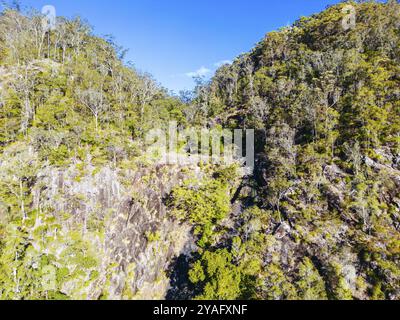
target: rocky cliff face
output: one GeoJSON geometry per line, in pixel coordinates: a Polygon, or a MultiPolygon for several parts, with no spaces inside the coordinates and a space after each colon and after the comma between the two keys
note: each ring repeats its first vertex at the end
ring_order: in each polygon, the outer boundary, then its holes
{"type": "MultiPolygon", "coordinates": [[[[87,299],[98,299],[102,296],[112,299],[164,299],[170,287],[170,280],[167,274],[172,267],[173,260],[182,254],[190,255],[195,247],[190,225],[182,224],[170,217],[164,200],[174,187],[182,183],[188,170],[196,173],[196,168],[184,168],[176,166],[154,166],[139,168],[122,174],[119,170],[104,167],[98,170],[90,166],[85,167],[83,171],[73,165],[64,170],[50,167],[43,168],[38,174],[36,183],[33,187],[33,205],[39,208],[53,208],[56,218],[62,220],[60,233],[66,233],[77,225],[82,226],[83,238],[90,241],[96,254],[101,260],[97,270],[99,274],[98,278],[87,290],[87,299]],[[67,218],[61,216],[67,214],[67,218]]],[[[61,292],[73,297],[75,287],[69,283],[61,292]]]]}

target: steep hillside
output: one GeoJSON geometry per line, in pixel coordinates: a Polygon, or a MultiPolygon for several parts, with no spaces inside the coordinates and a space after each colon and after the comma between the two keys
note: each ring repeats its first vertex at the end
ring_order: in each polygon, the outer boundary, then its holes
{"type": "MultiPolygon", "coordinates": [[[[208,123],[231,127],[257,128],[257,164],[254,176],[243,181],[240,199],[243,212],[233,219],[236,226],[224,244],[229,253],[229,263],[240,269],[243,275],[237,279],[238,288],[230,297],[270,299],[400,299],[400,293],[400,100],[400,7],[396,0],[386,4],[364,1],[360,3],[349,2],[334,6],[319,14],[298,20],[294,25],[268,34],[252,51],[237,58],[233,64],[221,67],[210,84],[199,88],[201,93],[195,104],[197,123],[208,123]],[[343,21],[352,10],[344,7],[350,4],[355,10],[356,22],[353,28],[343,28],[343,21]]],[[[191,274],[205,297],[213,298],[222,297],[212,291],[217,275],[203,276],[209,262],[208,256],[222,245],[218,243],[210,247],[195,264],[196,275],[191,274]]]]}
{"type": "Polygon", "coordinates": [[[0,263],[0,298],[7,299],[96,299],[164,298],[169,286],[169,280],[165,273],[174,257],[184,251],[191,241],[188,227],[177,223],[167,216],[164,198],[187,174],[179,167],[157,167],[149,162],[143,152],[142,138],[149,128],[161,127],[173,118],[181,125],[185,120],[183,112],[185,106],[177,99],[169,96],[151,77],[123,64],[121,59],[124,52],[109,39],[95,37],[88,26],[79,19],[71,20],[59,18],[56,29],[50,32],[43,29],[42,17],[35,14],[29,15],[13,10],[7,10],[0,15],[0,263]]]}
{"type": "MultiPolygon", "coordinates": [[[[49,31],[43,29],[42,16],[9,9],[0,14],[0,299],[367,299],[400,299],[400,4],[392,0],[385,4],[370,1],[341,3],[313,16],[301,19],[292,26],[268,34],[252,51],[237,58],[233,64],[221,67],[209,83],[199,83],[190,102],[171,96],[148,75],[139,72],[123,62],[124,51],[110,39],[97,38],[83,20],[58,18],[56,29],[49,31]],[[148,151],[145,136],[151,129],[167,129],[174,120],[180,128],[203,128],[256,128],[256,165],[253,174],[241,169],[240,162],[227,165],[197,162],[162,164],[148,151]],[[343,22],[352,10],[342,8],[349,5],[355,7],[355,26],[344,28],[343,22]]],[[[175,149],[167,152],[184,157],[186,141],[180,141],[175,149]]]]}

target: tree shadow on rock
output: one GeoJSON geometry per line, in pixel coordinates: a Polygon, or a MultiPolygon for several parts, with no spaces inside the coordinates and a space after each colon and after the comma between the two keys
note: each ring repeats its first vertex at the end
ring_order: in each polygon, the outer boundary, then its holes
{"type": "Polygon", "coordinates": [[[169,272],[170,284],[170,288],[165,299],[170,300],[189,300],[193,299],[196,295],[195,288],[191,283],[188,275],[190,267],[190,257],[184,254],[174,259],[170,265],[169,272]]]}

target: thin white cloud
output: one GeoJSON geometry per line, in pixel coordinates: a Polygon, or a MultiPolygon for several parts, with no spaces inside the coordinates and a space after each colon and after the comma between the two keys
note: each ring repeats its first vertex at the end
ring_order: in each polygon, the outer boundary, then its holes
{"type": "Polygon", "coordinates": [[[211,70],[203,66],[201,68],[193,72],[189,72],[185,74],[188,77],[192,77],[190,78],[197,77],[201,77],[205,76],[211,72],[211,70]]]}
{"type": "Polygon", "coordinates": [[[232,64],[232,61],[228,60],[224,60],[214,63],[214,67],[217,67],[218,68],[224,65],[228,64],[232,64]]]}

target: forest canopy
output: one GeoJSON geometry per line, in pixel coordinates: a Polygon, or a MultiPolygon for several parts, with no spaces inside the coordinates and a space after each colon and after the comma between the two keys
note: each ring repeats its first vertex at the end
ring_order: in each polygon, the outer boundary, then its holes
{"type": "Polygon", "coordinates": [[[198,80],[195,90],[179,97],[171,94],[150,75],[139,71],[124,60],[125,51],[110,38],[95,36],[91,27],[83,19],[58,17],[55,29],[44,28],[42,15],[11,6],[0,13],[0,299],[183,299],[338,300],[400,299],[400,6],[397,0],[384,3],[373,1],[345,1],[309,17],[302,17],[291,26],[269,33],[251,51],[220,67],[210,81],[198,80]],[[154,128],[167,129],[170,121],[175,121],[179,128],[256,129],[256,165],[253,173],[242,172],[241,164],[160,165],[151,161],[146,153],[145,135],[154,128]],[[355,11],[355,23],[348,28],[342,27],[350,5],[355,11]]]}

